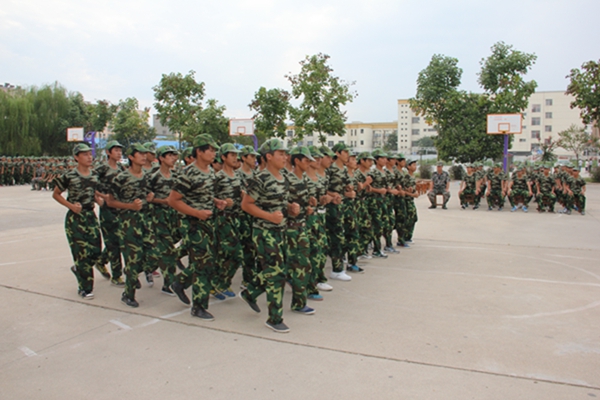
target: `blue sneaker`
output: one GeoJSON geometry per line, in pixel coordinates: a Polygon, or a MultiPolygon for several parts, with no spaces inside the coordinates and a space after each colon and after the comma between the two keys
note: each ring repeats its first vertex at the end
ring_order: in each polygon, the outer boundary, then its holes
{"type": "Polygon", "coordinates": [[[405,249],[406,248],[410,248],[410,245],[408,244],[408,240],[407,243],[404,244],[405,249]]]}
{"type": "Polygon", "coordinates": [[[211,291],[211,295],[217,299],[222,301],[226,299],[225,295],[223,293],[214,291],[211,291]]]}
{"type": "Polygon", "coordinates": [[[525,206],[524,205],[522,209],[524,210],[522,211],[527,213],[528,212],[528,208],[525,206]]]}
{"type": "Polygon", "coordinates": [[[236,294],[230,288],[222,292],[221,293],[227,297],[234,298],[232,297],[236,297],[236,294]]]}
{"type": "Polygon", "coordinates": [[[387,258],[388,256],[389,255],[382,253],[384,252],[374,252],[373,255],[374,258],[387,258]]]}
{"type": "Polygon", "coordinates": [[[310,300],[317,301],[322,301],[324,299],[322,295],[318,294],[310,294],[306,297],[310,300]]]}
{"type": "Polygon", "coordinates": [[[405,241],[408,243],[413,243],[413,240],[411,239],[405,241]]]}
{"type": "Polygon", "coordinates": [[[364,269],[361,268],[356,265],[349,265],[348,267],[347,265],[346,271],[354,273],[364,273],[364,269]]]}
{"type": "Polygon", "coordinates": [[[513,206],[511,209],[511,212],[515,212],[517,210],[517,206],[513,206]]]}
{"type": "Polygon", "coordinates": [[[298,309],[292,309],[292,311],[298,313],[306,315],[311,315],[315,313],[315,310],[307,306],[302,307],[304,308],[298,309]]]}

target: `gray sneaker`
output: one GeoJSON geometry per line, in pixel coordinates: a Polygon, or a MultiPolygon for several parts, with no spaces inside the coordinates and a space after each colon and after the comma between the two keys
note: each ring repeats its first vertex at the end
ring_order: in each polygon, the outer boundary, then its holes
{"type": "Polygon", "coordinates": [[[288,326],[282,322],[281,322],[278,324],[273,324],[267,321],[267,322],[264,324],[275,332],[280,333],[288,333],[290,330],[288,326]]]}

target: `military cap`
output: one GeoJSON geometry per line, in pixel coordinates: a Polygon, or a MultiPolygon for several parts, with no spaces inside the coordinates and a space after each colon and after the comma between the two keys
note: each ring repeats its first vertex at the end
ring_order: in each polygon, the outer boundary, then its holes
{"type": "Polygon", "coordinates": [[[265,155],[279,150],[288,151],[288,150],[284,145],[284,143],[280,140],[276,138],[275,138],[268,140],[262,144],[259,150],[262,155],[265,155]]]}
{"type": "Polygon", "coordinates": [[[410,159],[412,160],[407,160],[407,165],[410,165],[414,163],[417,163],[417,160],[415,159],[410,159]]]}
{"type": "Polygon", "coordinates": [[[154,142],[147,142],[142,145],[147,149],[148,154],[149,153],[156,154],[156,146],[154,142]]]}
{"type": "Polygon", "coordinates": [[[375,149],[371,154],[375,159],[381,157],[388,157],[386,153],[381,149],[375,149]]]}
{"type": "Polygon", "coordinates": [[[215,141],[211,135],[204,133],[205,134],[200,134],[196,136],[193,140],[193,146],[195,147],[199,147],[203,146],[208,145],[216,149],[220,148],[215,141]]]}
{"type": "Polygon", "coordinates": [[[308,148],[313,158],[322,158],[323,156],[323,155],[316,146],[312,145],[310,146],[308,146],[308,148]]]}
{"type": "Polygon", "coordinates": [[[129,156],[134,154],[134,152],[144,153],[148,153],[149,151],[145,146],[140,143],[134,143],[128,148],[126,154],[129,156]]]}
{"type": "Polygon", "coordinates": [[[303,146],[296,146],[290,151],[290,155],[299,155],[303,156],[307,158],[311,161],[315,161],[313,157],[311,155],[310,151],[307,147],[303,146]]]}
{"type": "Polygon", "coordinates": [[[372,153],[366,152],[362,152],[358,155],[357,159],[360,160],[367,159],[374,160],[374,157],[370,154],[372,153]]]}
{"type": "Polygon", "coordinates": [[[75,145],[73,149],[73,155],[77,155],[81,152],[93,151],[87,143],[79,143],[75,145]]]}
{"type": "Polygon", "coordinates": [[[122,148],[125,147],[116,140],[112,140],[108,142],[107,143],[105,148],[108,152],[109,151],[114,147],[118,147],[122,148]]]}
{"type": "Polygon", "coordinates": [[[181,158],[184,159],[184,158],[192,156],[193,147],[186,147],[181,154],[181,158]]]}
{"type": "Polygon", "coordinates": [[[318,149],[321,153],[323,156],[327,156],[334,157],[335,155],[335,153],[330,149],[326,146],[322,145],[324,146],[319,147],[318,149]]]}
{"type": "Polygon", "coordinates": [[[240,156],[244,156],[251,155],[259,156],[260,155],[253,147],[248,145],[243,147],[240,152],[240,156]]]}
{"type": "Polygon", "coordinates": [[[334,145],[332,149],[333,152],[336,153],[344,151],[348,151],[349,149],[345,143],[338,143],[334,145]]]}
{"type": "Polygon", "coordinates": [[[398,153],[397,155],[397,159],[400,160],[406,159],[406,158],[402,153],[398,153]]]}
{"type": "Polygon", "coordinates": [[[439,167],[441,166],[442,168],[444,165],[444,163],[440,161],[436,163],[436,166],[439,167]]]}
{"type": "Polygon", "coordinates": [[[573,167],[572,168],[573,171],[578,171],[579,172],[580,171],[579,167],[575,166],[573,167]]]}
{"type": "Polygon", "coordinates": [[[224,155],[230,152],[236,153],[236,154],[240,153],[240,150],[236,148],[234,144],[232,143],[226,143],[222,145],[221,145],[219,150],[220,154],[220,155],[224,155]]]}
{"type": "Polygon", "coordinates": [[[349,150],[349,157],[357,157],[358,153],[354,150],[352,149],[353,150],[349,150]]]}
{"type": "Polygon", "coordinates": [[[166,145],[164,146],[160,146],[156,151],[157,156],[163,156],[168,153],[172,153],[176,155],[180,154],[179,153],[173,146],[166,145]]]}

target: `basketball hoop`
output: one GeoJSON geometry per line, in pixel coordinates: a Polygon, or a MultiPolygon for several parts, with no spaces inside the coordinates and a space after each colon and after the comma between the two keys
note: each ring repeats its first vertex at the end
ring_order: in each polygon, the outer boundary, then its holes
{"type": "Polygon", "coordinates": [[[254,136],[254,119],[231,119],[229,122],[229,132],[230,136],[254,136]]]}

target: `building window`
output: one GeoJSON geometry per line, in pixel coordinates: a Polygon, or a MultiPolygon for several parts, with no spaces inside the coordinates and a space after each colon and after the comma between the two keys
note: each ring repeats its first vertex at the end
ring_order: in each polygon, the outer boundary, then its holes
{"type": "Polygon", "coordinates": [[[328,141],[328,147],[331,147],[329,148],[333,147],[334,143],[333,141],[328,141]]]}
{"type": "Polygon", "coordinates": [[[299,141],[297,144],[297,146],[303,146],[303,141],[299,141]]]}
{"type": "Polygon", "coordinates": [[[545,101],[545,105],[548,106],[552,106],[553,104],[553,100],[551,99],[546,99],[545,101]]]}
{"type": "Polygon", "coordinates": [[[538,139],[539,141],[540,137],[540,131],[538,130],[536,130],[531,132],[531,138],[534,139],[538,139]]]}
{"type": "Polygon", "coordinates": [[[419,129],[412,129],[412,135],[419,135],[420,131],[419,129]]]}
{"type": "Polygon", "coordinates": [[[412,123],[419,123],[420,121],[420,117],[412,117],[412,123]]]}
{"type": "Polygon", "coordinates": [[[541,105],[539,104],[536,104],[532,105],[532,112],[541,112],[541,105]]]}
{"type": "Polygon", "coordinates": [[[526,139],[522,138],[518,140],[520,141],[518,142],[526,142],[526,139]]]}
{"type": "Polygon", "coordinates": [[[342,144],[346,142],[343,140],[338,141],[339,144],[342,144]]]}
{"type": "Polygon", "coordinates": [[[362,139],[360,142],[361,145],[364,145],[364,141],[362,139]]]}
{"type": "Polygon", "coordinates": [[[313,141],[307,141],[307,146],[312,146],[313,145],[313,141]]]}
{"type": "Polygon", "coordinates": [[[550,119],[552,118],[552,112],[546,112],[545,114],[545,118],[550,119]]]}
{"type": "Polygon", "coordinates": [[[552,126],[546,125],[545,128],[545,132],[552,132],[552,126]]]}
{"type": "Polygon", "coordinates": [[[361,134],[364,133],[364,129],[361,129],[360,132],[361,134]]]}
{"type": "Polygon", "coordinates": [[[531,125],[540,125],[541,123],[541,121],[539,117],[534,117],[533,116],[531,125]]]}

